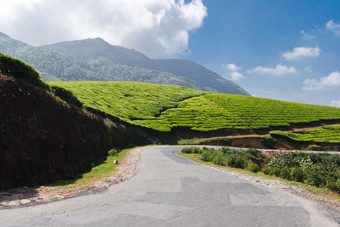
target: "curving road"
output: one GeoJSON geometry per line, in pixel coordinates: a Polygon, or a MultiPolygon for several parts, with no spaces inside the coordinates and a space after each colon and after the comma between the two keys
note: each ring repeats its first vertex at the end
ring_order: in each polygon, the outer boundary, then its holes
{"type": "Polygon", "coordinates": [[[137,167],[139,172],[136,176],[128,181],[112,186],[104,192],[97,194],[77,197],[57,202],[30,207],[6,210],[0,210],[0,226],[148,226],[285,226],[339,226],[335,222],[323,216],[316,204],[300,197],[284,192],[255,185],[226,173],[210,168],[196,164],[171,153],[182,148],[180,147],[144,147],[137,167]]]}

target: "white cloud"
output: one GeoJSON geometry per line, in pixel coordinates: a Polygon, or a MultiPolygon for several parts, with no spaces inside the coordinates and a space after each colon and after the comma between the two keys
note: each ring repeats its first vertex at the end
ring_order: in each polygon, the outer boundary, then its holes
{"type": "Polygon", "coordinates": [[[317,57],[319,56],[321,51],[319,47],[297,47],[292,50],[294,51],[284,53],[283,56],[286,60],[297,60],[306,57],[317,57]]]}
{"type": "Polygon", "coordinates": [[[340,24],[338,24],[334,22],[331,19],[328,23],[327,21],[326,28],[326,29],[333,32],[336,36],[340,36],[340,24]]]}
{"type": "Polygon", "coordinates": [[[230,75],[230,79],[233,81],[237,81],[241,79],[244,79],[245,78],[244,75],[236,71],[232,72],[228,75],[230,75]]]}
{"type": "Polygon", "coordinates": [[[300,33],[302,35],[302,39],[305,40],[313,40],[317,37],[315,35],[309,34],[307,33],[303,30],[301,30],[300,33]]]}
{"type": "Polygon", "coordinates": [[[331,100],[331,106],[338,107],[340,107],[340,100],[331,100]]]}
{"type": "Polygon", "coordinates": [[[233,63],[229,64],[226,64],[228,65],[222,64],[222,67],[227,69],[231,71],[235,71],[242,70],[240,69],[242,68],[237,66],[233,63]]]}
{"type": "Polygon", "coordinates": [[[252,69],[247,71],[247,73],[253,74],[266,75],[273,75],[278,76],[290,74],[294,74],[297,72],[294,66],[288,67],[287,66],[280,64],[279,64],[274,68],[269,68],[261,66],[258,66],[252,69]]]}
{"type": "Polygon", "coordinates": [[[228,65],[222,64],[222,67],[228,70],[229,72],[226,73],[226,77],[233,81],[237,81],[241,79],[243,79],[246,77],[242,74],[243,73],[237,72],[243,68],[237,66],[233,63],[229,64],[226,64],[228,65]]]}
{"type": "Polygon", "coordinates": [[[328,76],[320,78],[319,80],[313,79],[306,79],[304,80],[302,89],[305,90],[322,90],[332,88],[340,87],[340,73],[336,71],[328,75],[328,76]]]}
{"type": "Polygon", "coordinates": [[[1,14],[0,15],[0,31],[4,32],[13,37],[33,45],[39,45],[62,41],[95,37],[101,37],[112,44],[121,45],[138,50],[152,57],[170,57],[182,54],[188,51],[188,42],[190,33],[201,26],[205,17],[207,16],[207,8],[203,5],[202,0],[193,0],[189,2],[182,0],[102,0],[95,1],[87,0],[80,1],[76,0],[12,0],[10,1],[0,1],[1,14]]]}

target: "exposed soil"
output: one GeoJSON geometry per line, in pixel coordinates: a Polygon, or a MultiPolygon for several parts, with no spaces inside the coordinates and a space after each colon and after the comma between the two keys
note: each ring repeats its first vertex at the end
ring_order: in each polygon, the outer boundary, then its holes
{"type": "Polygon", "coordinates": [[[19,189],[14,192],[0,192],[0,209],[10,208],[14,208],[20,206],[29,206],[56,201],[62,199],[69,198],[81,195],[94,193],[105,190],[107,188],[111,185],[116,184],[129,179],[136,175],[136,165],[140,157],[141,148],[129,150],[124,159],[116,169],[116,170],[111,176],[101,179],[97,181],[91,186],[84,185],[73,187],[45,186],[47,187],[41,186],[40,188],[30,189],[19,189]]]}

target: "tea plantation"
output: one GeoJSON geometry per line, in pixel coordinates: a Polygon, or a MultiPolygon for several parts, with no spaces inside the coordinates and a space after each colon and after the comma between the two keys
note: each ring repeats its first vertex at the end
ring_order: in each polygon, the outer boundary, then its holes
{"type": "Polygon", "coordinates": [[[334,125],[332,126],[324,126],[323,128],[319,129],[314,129],[306,130],[306,134],[288,132],[276,131],[271,131],[270,134],[275,135],[279,135],[287,137],[293,140],[297,141],[308,142],[306,141],[315,142],[321,142],[336,143],[340,143],[340,125],[334,125]]]}
{"type": "Polygon", "coordinates": [[[61,87],[71,91],[83,103],[85,108],[88,107],[94,108],[121,119],[130,123],[154,129],[160,131],[169,131],[175,127],[186,127],[198,131],[211,131],[223,129],[256,129],[267,128],[273,126],[290,126],[291,123],[305,123],[322,120],[340,119],[340,108],[288,102],[254,97],[204,92],[194,90],[178,86],[170,85],[160,85],[132,82],[95,82],[81,81],[79,82],[52,82],[48,84],[61,87]]]}

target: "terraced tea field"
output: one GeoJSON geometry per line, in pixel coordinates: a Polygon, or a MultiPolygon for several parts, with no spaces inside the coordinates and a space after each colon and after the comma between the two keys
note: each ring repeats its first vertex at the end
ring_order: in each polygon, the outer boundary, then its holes
{"type": "Polygon", "coordinates": [[[306,132],[302,134],[300,133],[285,132],[279,131],[271,131],[270,134],[275,135],[279,135],[284,136],[296,141],[303,142],[319,142],[336,143],[340,143],[340,125],[335,125],[331,126],[324,126],[323,128],[306,130],[306,132]]]}
{"type": "Polygon", "coordinates": [[[73,92],[85,106],[97,109],[128,122],[161,131],[169,131],[175,127],[187,127],[193,130],[202,131],[212,131],[222,129],[254,129],[267,128],[271,126],[290,126],[291,123],[305,123],[322,120],[340,119],[340,108],[331,107],[288,102],[254,97],[205,92],[197,91],[179,86],[167,85],[160,85],[132,82],[94,82],[82,81],[80,82],[54,82],[49,84],[62,87],[73,92]]]}

